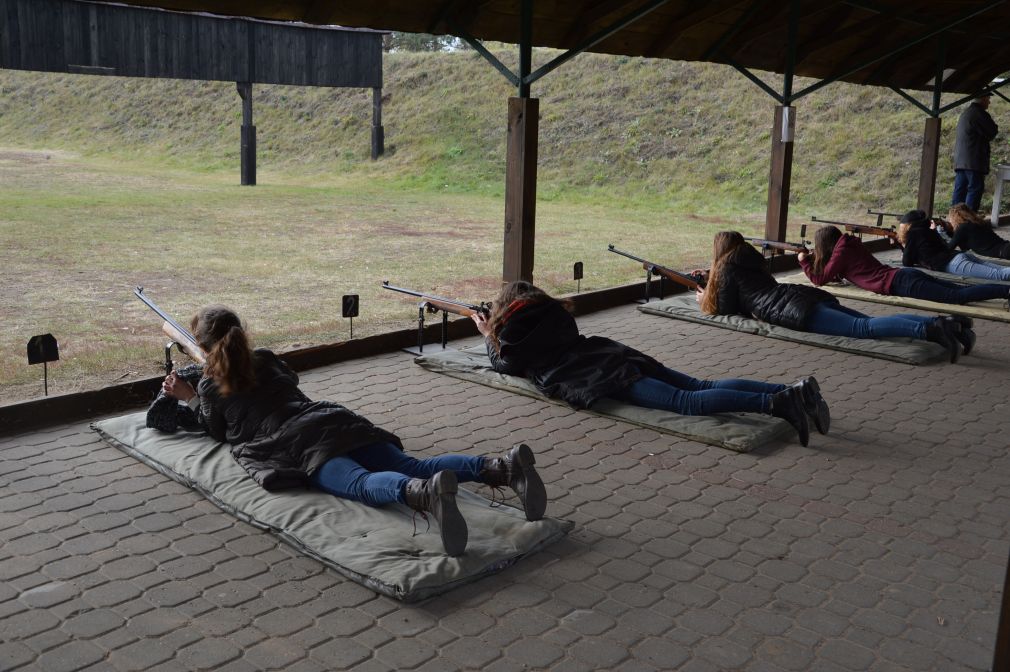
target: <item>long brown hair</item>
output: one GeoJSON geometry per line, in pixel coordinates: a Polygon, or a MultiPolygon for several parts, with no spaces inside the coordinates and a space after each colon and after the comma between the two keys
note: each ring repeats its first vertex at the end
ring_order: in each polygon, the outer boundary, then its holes
{"type": "Polygon", "coordinates": [[[742,246],[748,245],[742,235],[736,231],[722,231],[715,235],[713,243],[713,260],[709,276],[701,303],[701,310],[707,314],[717,314],[718,302],[718,292],[722,280],[721,276],[727,259],[734,252],[742,246]]]}
{"type": "Polygon", "coordinates": [[[841,239],[842,235],[841,231],[836,227],[832,226],[825,226],[820,228],[815,232],[814,239],[814,258],[812,264],[814,273],[818,275],[823,273],[824,269],[831,257],[837,243],[841,239]]]}
{"type": "Polygon", "coordinates": [[[965,223],[983,224],[987,222],[968,206],[964,203],[959,203],[952,206],[949,210],[947,219],[955,230],[965,223]]]}
{"type": "Polygon", "coordinates": [[[203,350],[207,353],[204,373],[215,381],[222,396],[245,391],[255,386],[255,375],[252,358],[253,354],[248,338],[239,318],[233,311],[222,305],[211,305],[200,310],[191,320],[191,328],[196,339],[203,350]]]}
{"type": "MultiPolygon", "coordinates": [[[[487,322],[489,329],[489,337],[497,351],[500,347],[498,334],[517,307],[526,304],[534,304],[547,302],[555,299],[531,283],[524,281],[513,281],[502,286],[498,296],[493,301],[490,315],[487,322]]],[[[567,302],[561,302],[567,308],[567,302]]]]}

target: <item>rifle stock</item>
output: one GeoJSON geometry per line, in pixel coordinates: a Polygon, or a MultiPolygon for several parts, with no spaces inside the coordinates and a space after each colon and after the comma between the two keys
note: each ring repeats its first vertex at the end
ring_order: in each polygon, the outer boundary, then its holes
{"type": "Polygon", "coordinates": [[[162,331],[184,351],[187,355],[200,364],[206,364],[206,356],[202,349],[188,341],[188,333],[181,332],[174,326],[167,321],[162,324],[162,331]]]}
{"type": "Polygon", "coordinates": [[[164,320],[161,330],[170,338],[189,356],[195,361],[201,364],[206,364],[206,355],[192,334],[161,309],[143,293],[143,287],[139,286],[134,290],[134,294],[160,317],[164,320]]]}
{"type": "Polygon", "coordinates": [[[486,317],[490,315],[491,304],[483,301],[479,304],[468,304],[425,293],[390,285],[388,280],[382,282],[383,288],[421,298],[426,306],[428,311],[434,313],[441,311],[462,316],[469,317],[480,314],[486,317]]]}
{"type": "Polygon", "coordinates": [[[815,216],[811,218],[813,222],[822,225],[834,225],[841,226],[848,232],[860,234],[866,233],[867,234],[887,237],[893,240],[897,240],[897,232],[895,227],[883,227],[850,223],[838,221],[820,219],[815,216]]]}
{"type": "Polygon", "coordinates": [[[608,251],[631,259],[640,262],[646,271],[655,274],[672,281],[691,290],[695,290],[704,288],[704,279],[696,275],[682,273],[617,249],[612,244],[608,245],[608,251]]]}

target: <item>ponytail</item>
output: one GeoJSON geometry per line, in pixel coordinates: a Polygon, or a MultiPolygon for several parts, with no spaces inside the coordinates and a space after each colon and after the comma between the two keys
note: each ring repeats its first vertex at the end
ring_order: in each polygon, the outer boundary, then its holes
{"type": "Polygon", "coordinates": [[[256,382],[253,364],[253,353],[246,333],[237,315],[225,306],[208,306],[200,311],[192,320],[192,326],[196,339],[207,354],[204,374],[213,380],[222,396],[244,392],[254,387],[256,382]]]}

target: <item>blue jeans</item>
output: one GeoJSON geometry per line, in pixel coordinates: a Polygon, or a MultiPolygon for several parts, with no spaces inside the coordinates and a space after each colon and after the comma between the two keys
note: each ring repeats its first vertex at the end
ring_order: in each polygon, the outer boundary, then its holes
{"type": "Polygon", "coordinates": [[[862,338],[905,337],[924,340],[927,324],[938,318],[907,314],[882,317],[871,317],[833,302],[825,301],[817,304],[807,317],[806,330],[810,332],[828,335],[862,338]]]}
{"type": "Polygon", "coordinates": [[[973,210],[978,211],[980,207],[982,194],[984,190],[985,175],[981,172],[963,169],[955,170],[954,186],[951,205],[964,203],[973,210]]]}
{"type": "Polygon", "coordinates": [[[1006,281],[1010,280],[1010,266],[1003,265],[985,261],[970,253],[965,252],[956,254],[944,270],[949,273],[970,277],[1006,281]]]}
{"type": "Polygon", "coordinates": [[[930,276],[916,269],[908,268],[900,268],[894,278],[890,291],[891,295],[952,304],[962,304],[993,299],[1007,299],[1010,294],[1010,288],[1004,285],[990,284],[963,286],[930,276]]]}
{"type": "Polygon", "coordinates": [[[345,455],[330,459],[310,476],[310,481],[319,489],[335,496],[375,506],[396,502],[404,503],[405,484],[412,478],[428,478],[443,470],[453,470],[459,482],[477,481],[484,458],[461,455],[446,455],[432,458],[418,459],[411,457],[391,443],[378,443],[359,448],[345,455]]]}
{"type": "Polygon", "coordinates": [[[770,395],[785,389],[786,385],[739,379],[699,380],[665,367],[653,377],[643,377],[615,395],[616,398],[641,407],[665,410],[684,415],[707,415],[724,412],[747,412],[766,413],[771,409],[770,395]]]}

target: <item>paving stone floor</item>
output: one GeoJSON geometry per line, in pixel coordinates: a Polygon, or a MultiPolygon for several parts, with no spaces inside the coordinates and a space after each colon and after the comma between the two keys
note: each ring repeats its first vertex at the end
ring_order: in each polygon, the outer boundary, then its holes
{"type": "MultiPolygon", "coordinates": [[[[834,416],[831,436],[813,435],[809,449],[788,441],[742,455],[423,371],[400,353],[339,364],[302,375],[307,393],[343,403],[400,435],[410,452],[497,452],[520,440],[535,447],[551,499],[549,513],[577,523],[569,538],[493,577],[412,606],[377,595],[217,509],[200,496],[100,441],[84,421],[0,440],[0,670],[218,670],[530,670],[820,670],[983,670],[991,663],[1002,580],[1008,556],[1010,335],[1007,325],[979,322],[977,352],[956,365],[909,366],[644,315],[627,305],[579,319],[583,331],[620,339],[685,372],[704,377],[738,376],[789,382],[804,374],[817,374],[834,416]]],[[[883,305],[849,303],[872,314],[895,312],[883,305]]]]}

